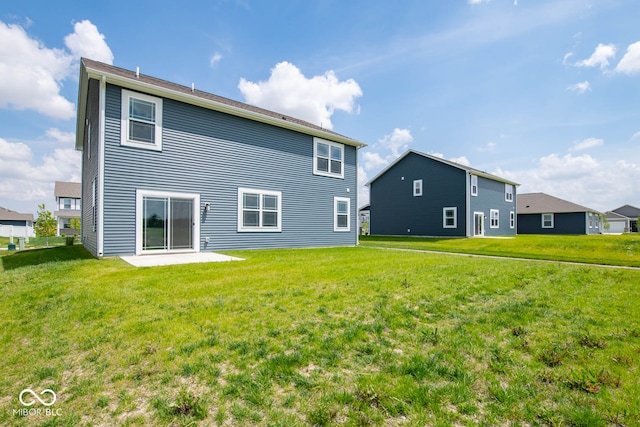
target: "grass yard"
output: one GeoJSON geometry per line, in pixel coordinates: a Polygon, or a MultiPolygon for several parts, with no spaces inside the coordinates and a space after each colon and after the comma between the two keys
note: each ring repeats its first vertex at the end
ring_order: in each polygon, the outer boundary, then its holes
{"type": "Polygon", "coordinates": [[[37,256],[26,252],[0,256],[0,389],[0,425],[74,426],[79,425],[257,425],[264,426],[329,425],[405,425],[464,426],[487,425],[627,426],[640,425],[640,271],[502,259],[486,259],[360,247],[344,248],[229,252],[246,261],[136,269],[118,259],[88,260],[77,247],[58,247],[37,256]],[[13,414],[22,407],[17,397],[24,388],[55,391],[57,416],[13,414]],[[47,255],[58,261],[45,263],[47,255]]]}
{"type": "Polygon", "coordinates": [[[614,235],[518,235],[513,238],[433,238],[411,237],[373,236],[361,236],[360,243],[364,246],[387,247],[422,250],[515,257],[519,258],[570,261],[585,263],[640,267],[640,233],[614,235]]]}

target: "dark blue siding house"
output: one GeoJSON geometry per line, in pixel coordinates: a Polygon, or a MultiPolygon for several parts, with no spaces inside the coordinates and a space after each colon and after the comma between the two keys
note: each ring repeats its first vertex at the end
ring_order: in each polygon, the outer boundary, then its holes
{"type": "Polygon", "coordinates": [[[210,251],[232,249],[357,245],[357,150],[363,143],[304,121],[141,74],[87,59],[81,59],[76,148],[82,151],[82,238],[84,246],[97,257],[107,256],[210,251]]]}
{"type": "Polygon", "coordinates": [[[603,214],[595,210],[543,193],[528,193],[518,195],[517,222],[517,228],[518,234],[600,234],[604,231],[603,226],[603,214]]]}
{"type": "Polygon", "coordinates": [[[516,234],[516,191],[517,183],[459,164],[412,150],[408,150],[367,184],[370,188],[370,231],[372,235],[403,235],[457,237],[486,236],[512,236],[516,234]]]}

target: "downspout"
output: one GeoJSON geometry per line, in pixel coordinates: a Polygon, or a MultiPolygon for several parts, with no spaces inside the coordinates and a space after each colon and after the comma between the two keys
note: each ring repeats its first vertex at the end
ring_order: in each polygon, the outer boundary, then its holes
{"type": "Polygon", "coordinates": [[[469,171],[465,171],[465,181],[466,179],[465,188],[466,205],[465,212],[466,218],[465,222],[466,226],[466,230],[465,231],[466,237],[471,237],[472,221],[471,215],[470,200],[471,200],[470,195],[470,185],[471,187],[470,178],[471,175],[469,171]]]}
{"type": "Polygon", "coordinates": [[[106,76],[102,75],[100,83],[99,108],[100,108],[98,148],[97,152],[98,156],[97,162],[98,164],[98,176],[97,217],[98,225],[96,229],[97,234],[96,237],[97,254],[99,258],[104,256],[104,199],[104,176],[105,132],[106,110],[106,76]]]}

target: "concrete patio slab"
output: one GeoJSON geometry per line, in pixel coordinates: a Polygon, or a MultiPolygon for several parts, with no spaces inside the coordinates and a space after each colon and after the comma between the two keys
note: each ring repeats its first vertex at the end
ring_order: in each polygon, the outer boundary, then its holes
{"type": "Polygon", "coordinates": [[[163,266],[183,264],[219,262],[236,261],[240,261],[244,259],[210,252],[200,252],[198,253],[172,254],[144,255],[136,256],[122,256],[121,259],[136,267],[144,267],[163,266]]]}

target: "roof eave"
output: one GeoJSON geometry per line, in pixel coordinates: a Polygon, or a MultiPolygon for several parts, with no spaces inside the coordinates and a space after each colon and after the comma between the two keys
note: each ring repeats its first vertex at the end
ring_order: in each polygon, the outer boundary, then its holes
{"type": "Polygon", "coordinates": [[[336,133],[310,128],[300,124],[269,116],[193,95],[170,89],[161,87],[145,82],[121,76],[101,70],[88,68],[81,61],[80,84],[78,107],[78,117],[76,135],[76,149],[82,149],[82,136],[79,136],[83,128],[81,124],[84,120],[86,104],[86,96],[88,88],[88,78],[104,79],[108,82],[129,89],[142,91],[154,95],[172,99],[190,104],[236,116],[318,137],[358,148],[366,147],[365,143],[353,139],[336,133]]]}

